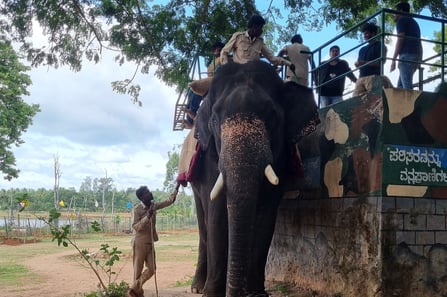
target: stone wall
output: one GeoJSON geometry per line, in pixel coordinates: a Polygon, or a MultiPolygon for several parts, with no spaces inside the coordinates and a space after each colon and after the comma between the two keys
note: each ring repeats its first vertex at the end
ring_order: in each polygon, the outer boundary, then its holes
{"type": "Polygon", "coordinates": [[[288,193],[279,208],[278,219],[266,269],[267,279],[288,282],[333,296],[354,297],[382,297],[399,296],[406,297],[447,297],[447,184],[444,180],[447,176],[447,97],[442,91],[436,94],[396,89],[382,89],[378,78],[371,93],[366,96],[351,99],[321,110],[320,117],[322,122],[316,132],[300,142],[299,146],[304,166],[305,177],[296,183],[299,190],[288,193]]]}
{"type": "Polygon", "coordinates": [[[447,296],[447,199],[387,197],[382,199],[382,229],[381,227],[383,262],[384,296],[447,296]]]}
{"type": "Polygon", "coordinates": [[[270,279],[276,281],[283,281],[297,284],[302,287],[332,295],[345,296],[373,296],[380,288],[381,265],[379,245],[380,237],[380,214],[376,198],[347,198],[343,199],[309,200],[301,199],[297,201],[289,200],[284,201],[279,211],[279,218],[268,261],[267,271],[270,279]]]}

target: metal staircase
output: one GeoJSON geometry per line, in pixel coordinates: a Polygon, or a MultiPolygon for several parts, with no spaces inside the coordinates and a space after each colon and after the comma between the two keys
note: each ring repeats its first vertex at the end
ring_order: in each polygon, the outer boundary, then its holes
{"type": "MultiPolygon", "coordinates": [[[[174,117],[173,122],[173,131],[181,131],[185,129],[184,121],[186,118],[185,108],[187,107],[188,103],[188,87],[181,89],[175,105],[174,117]]],[[[189,75],[192,80],[201,79],[203,74],[200,70],[201,65],[200,64],[200,60],[201,56],[197,55],[193,60],[190,67],[189,71],[189,75]]]]}

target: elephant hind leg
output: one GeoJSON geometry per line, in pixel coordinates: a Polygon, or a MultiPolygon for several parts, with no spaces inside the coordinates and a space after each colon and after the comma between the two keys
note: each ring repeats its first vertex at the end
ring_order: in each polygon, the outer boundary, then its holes
{"type": "Polygon", "coordinates": [[[193,279],[191,286],[191,293],[200,294],[202,294],[204,289],[207,277],[207,259],[206,240],[203,240],[203,236],[199,242],[198,257],[196,270],[193,279]]]}
{"type": "Polygon", "coordinates": [[[200,288],[200,286],[194,285],[192,285],[191,288],[191,293],[194,294],[203,294],[203,287],[200,288]]]}
{"type": "Polygon", "coordinates": [[[196,270],[195,275],[192,282],[191,287],[191,293],[196,294],[202,294],[205,285],[206,279],[206,268],[205,271],[200,271],[199,265],[196,270]]]}
{"type": "Polygon", "coordinates": [[[193,186],[193,188],[196,202],[197,216],[199,224],[199,239],[198,256],[196,269],[194,277],[191,286],[191,292],[197,294],[202,294],[205,286],[207,275],[207,243],[206,224],[205,215],[206,211],[202,205],[202,201],[196,197],[201,197],[201,193],[197,192],[193,186]]]}

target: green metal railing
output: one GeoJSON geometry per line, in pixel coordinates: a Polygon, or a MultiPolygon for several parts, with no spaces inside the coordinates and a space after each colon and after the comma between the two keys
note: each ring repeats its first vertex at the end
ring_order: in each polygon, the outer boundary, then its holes
{"type": "MultiPolygon", "coordinates": [[[[378,34],[372,38],[379,39],[386,46],[390,37],[398,36],[392,32],[394,25],[390,27],[389,21],[392,15],[406,15],[412,17],[416,20],[423,20],[433,24],[439,25],[439,29],[441,36],[440,40],[430,39],[425,39],[421,38],[421,42],[424,44],[440,45],[441,52],[429,57],[424,57],[418,68],[418,78],[414,86],[423,91],[424,85],[437,80],[444,81],[446,73],[445,60],[446,56],[445,39],[445,28],[447,20],[443,19],[408,13],[387,9],[382,9],[366,19],[331,39],[326,42],[312,52],[313,59],[316,60],[319,66],[312,70],[310,74],[318,76],[319,68],[325,64],[329,63],[336,58],[322,61],[323,53],[323,49],[325,53],[330,46],[340,43],[341,39],[357,34],[366,23],[371,22],[375,23],[380,29],[378,34]],[[431,76],[424,79],[424,73],[425,67],[428,67],[437,69],[431,76]]],[[[387,60],[392,60],[391,58],[387,58],[387,54],[383,50],[380,57],[365,64],[358,68],[351,67],[352,70],[323,83],[319,84],[312,80],[312,88],[316,89],[340,78],[341,76],[345,76],[350,73],[358,71],[361,68],[380,61],[381,65],[381,74],[384,75],[384,65],[387,60]]],[[[357,51],[369,42],[365,40],[357,45],[341,53],[337,58],[342,58],[352,52],[357,51]]],[[[396,61],[406,61],[404,60],[396,59],[396,61]]],[[[389,48],[387,53],[391,52],[389,48]]]]}
{"type": "MultiPolygon", "coordinates": [[[[311,78],[318,77],[319,68],[325,64],[329,63],[335,59],[323,60],[323,55],[327,53],[329,47],[336,44],[340,44],[343,38],[350,38],[359,33],[364,25],[369,22],[374,22],[379,28],[379,33],[372,38],[380,39],[381,43],[386,45],[391,37],[398,36],[392,32],[395,26],[390,22],[393,15],[398,14],[402,15],[404,14],[413,17],[416,21],[421,20],[437,25],[441,34],[440,40],[430,39],[420,39],[423,44],[439,45],[441,52],[429,57],[425,56],[419,65],[418,70],[418,80],[413,86],[423,91],[424,85],[437,80],[441,81],[445,81],[446,69],[445,62],[446,56],[445,39],[446,41],[445,30],[447,20],[438,18],[414,14],[407,14],[397,11],[389,9],[382,9],[361,22],[337,35],[323,44],[319,47],[311,52],[312,58],[318,66],[311,70],[309,74],[311,78]],[[424,79],[424,72],[425,68],[437,69],[429,76],[424,79]]],[[[185,114],[184,110],[188,103],[187,88],[179,93],[175,108],[173,130],[180,131],[184,129],[184,124],[185,114]]],[[[318,84],[314,79],[310,79],[312,88],[316,89],[332,82],[352,72],[357,72],[361,68],[380,61],[381,65],[381,74],[384,75],[384,65],[386,61],[391,60],[383,50],[380,57],[361,66],[359,68],[351,67],[351,71],[342,74],[326,82],[318,84]]],[[[197,55],[191,64],[190,71],[191,78],[201,78],[200,63],[201,56],[197,55]]],[[[353,47],[341,52],[337,58],[342,58],[354,52],[358,52],[361,47],[365,46],[369,42],[365,40],[353,47]]],[[[348,91],[342,95],[348,95],[353,91],[348,91]]],[[[320,105],[320,98],[318,98],[318,105],[320,105]]],[[[388,49],[389,54],[393,49],[388,49]]],[[[397,59],[396,61],[405,61],[397,59]]]]}

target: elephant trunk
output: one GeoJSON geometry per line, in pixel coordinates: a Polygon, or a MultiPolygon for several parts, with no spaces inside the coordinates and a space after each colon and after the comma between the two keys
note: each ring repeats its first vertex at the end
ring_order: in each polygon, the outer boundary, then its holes
{"type": "Polygon", "coordinates": [[[248,268],[248,261],[253,231],[251,230],[254,225],[250,223],[254,220],[254,213],[243,213],[247,211],[244,207],[236,206],[228,208],[229,228],[229,247],[227,275],[227,282],[226,297],[239,297],[243,295],[244,289],[246,286],[246,279],[248,268]]]}
{"type": "Polygon", "coordinates": [[[261,120],[254,118],[239,116],[226,121],[222,126],[221,143],[221,149],[219,161],[219,168],[222,172],[226,189],[229,231],[229,241],[226,296],[240,297],[243,293],[246,286],[246,282],[250,250],[253,246],[253,237],[255,225],[256,211],[261,184],[266,181],[265,168],[273,162],[268,135],[264,124],[261,120]]]}

